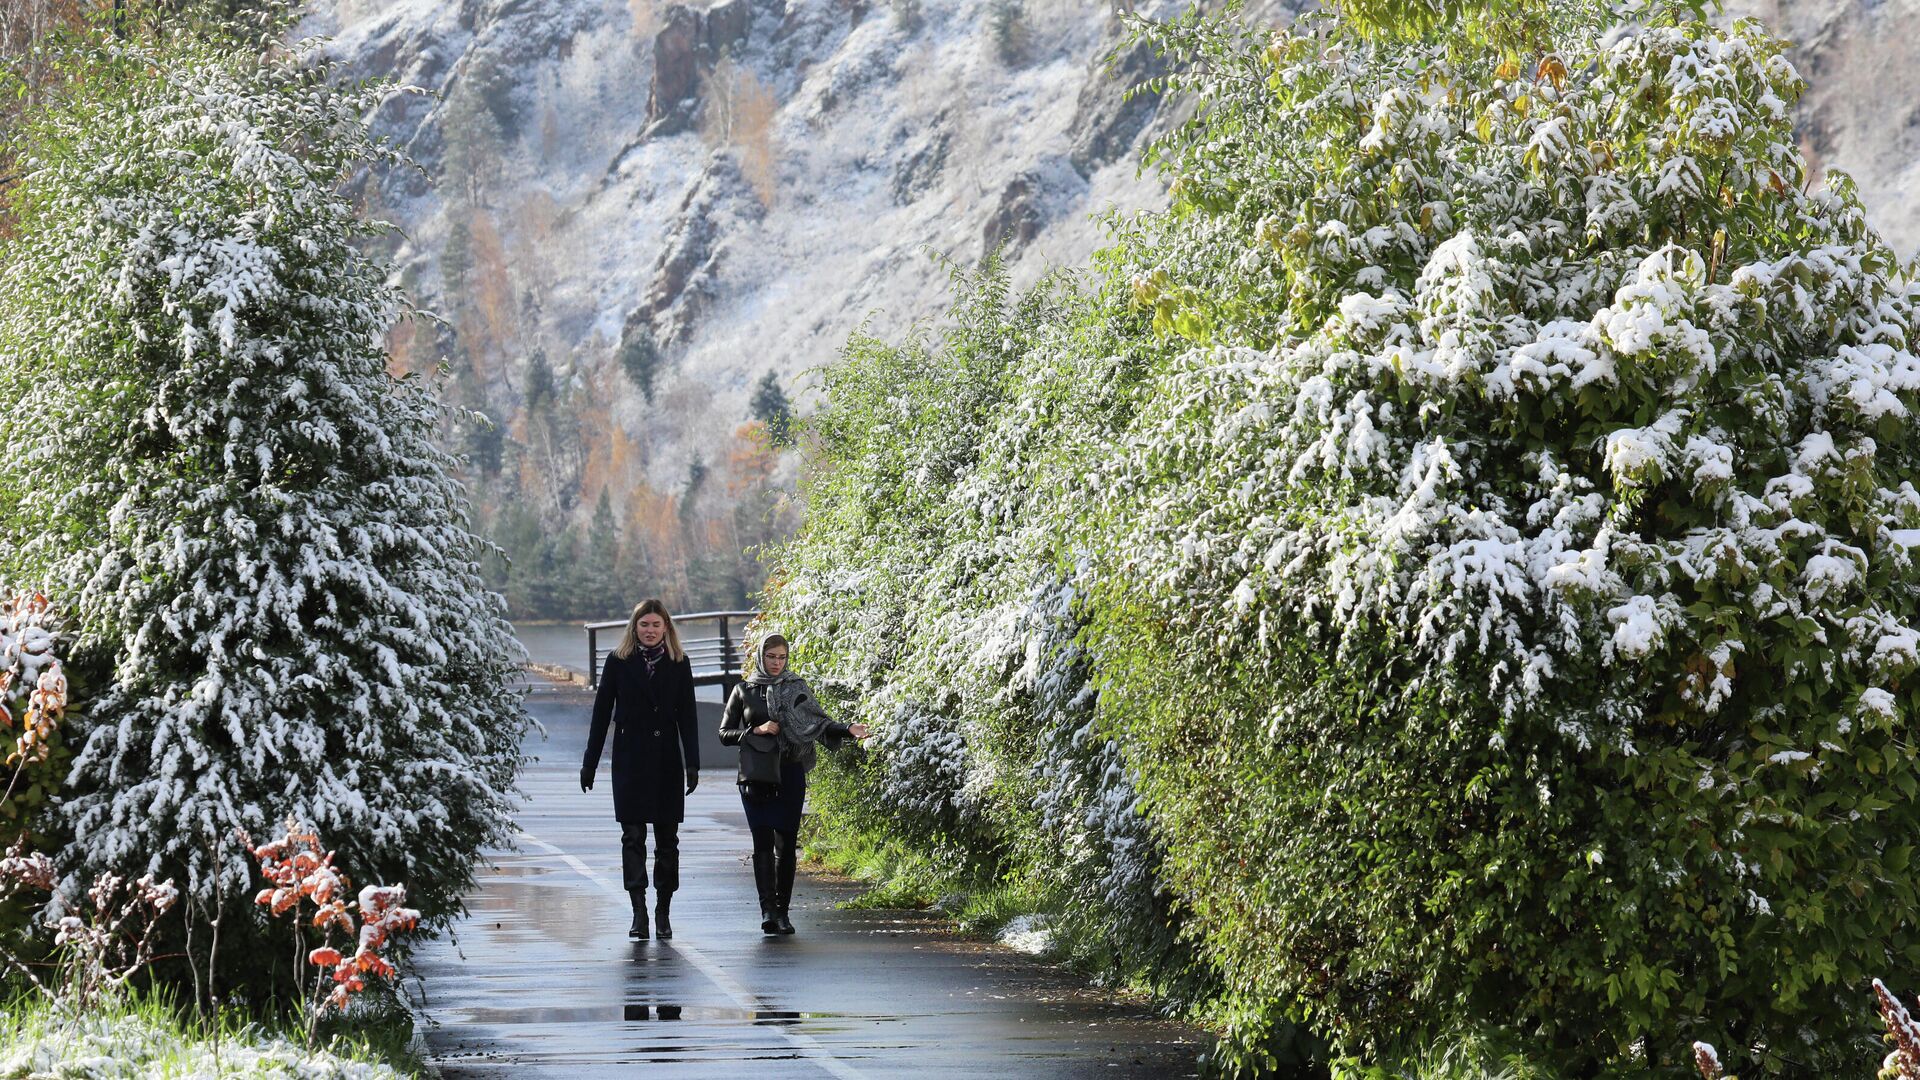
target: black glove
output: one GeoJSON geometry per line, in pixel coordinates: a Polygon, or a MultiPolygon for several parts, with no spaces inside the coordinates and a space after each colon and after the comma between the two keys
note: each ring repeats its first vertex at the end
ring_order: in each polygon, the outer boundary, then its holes
{"type": "Polygon", "coordinates": [[[594,782],[595,770],[591,767],[583,765],[580,774],[580,781],[582,792],[591,791],[594,782]]]}
{"type": "Polygon", "coordinates": [[[686,778],[686,794],[691,795],[696,788],[698,783],[698,774],[697,770],[689,769],[685,772],[686,778]]]}

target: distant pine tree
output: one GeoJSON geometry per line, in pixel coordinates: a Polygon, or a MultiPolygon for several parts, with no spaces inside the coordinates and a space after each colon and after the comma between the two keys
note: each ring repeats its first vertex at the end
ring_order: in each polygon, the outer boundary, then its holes
{"type": "Polygon", "coordinates": [[[1004,63],[1017,63],[1024,55],[1028,41],[1024,0],[992,0],[988,13],[989,28],[996,54],[1004,63]]]}
{"type": "Polygon", "coordinates": [[[527,414],[534,415],[552,407],[557,395],[556,384],[551,366],[543,350],[536,350],[528,359],[523,392],[527,414]]]}
{"type": "Polygon", "coordinates": [[[447,238],[441,250],[439,262],[444,291],[450,296],[463,293],[466,287],[466,276],[472,266],[472,229],[465,215],[454,215],[447,232],[447,238]]]}
{"type": "Polygon", "coordinates": [[[590,590],[574,614],[600,613],[620,617],[624,605],[621,600],[627,590],[622,588],[619,570],[622,542],[622,535],[614,513],[608,489],[603,488],[596,504],[586,545],[588,565],[582,568],[581,578],[587,582],[590,590]]]}
{"type": "Polygon", "coordinates": [[[591,550],[596,561],[603,561],[610,566],[618,552],[619,533],[608,490],[603,488],[597,501],[592,521],[592,539],[591,550]]]}
{"type": "Polygon", "coordinates": [[[499,477],[505,462],[505,436],[499,423],[488,413],[484,388],[476,380],[469,379],[458,382],[458,390],[464,409],[453,418],[451,431],[471,467],[483,478],[499,477]]]}
{"type": "Polygon", "coordinates": [[[751,401],[752,416],[763,425],[772,441],[777,445],[789,445],[791,440],[793,413],[791,403],[781,387],[775,373],[770,370],[757,385],[751,401]]]}
{"type": "Polygon", "coordinates": [[[687,475],[680,504],[680,513],[683,520],[691,519],[707,480],[709,469],[705,461],[699,454],[695,454],[689,462],[687,475]]]}
{"type": "Polygon", "coordinates": [[[644,325],[630,320],[617,350],[617,358],[622,370],[649,402],[652,398],[655,376],[659,361],[658,353],[651,331],[644,325]]]}

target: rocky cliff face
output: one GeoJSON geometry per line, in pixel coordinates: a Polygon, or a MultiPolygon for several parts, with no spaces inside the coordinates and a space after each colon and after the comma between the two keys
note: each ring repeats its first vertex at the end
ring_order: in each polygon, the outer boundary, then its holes
{"type": "Polygon", "coordinates": [[[1154,203],[1156,185],[1137,176],[1134,149],[1156,114],[1152,98],[1122,99],[1122,89],[1153,72],[1151,56],[1131,53],[1109,74],[1099,64],[1120,35],[1110,8],[1077,0],[692,0],[323,0],[313,22],[353,70],[431,89],[437,96],[395,94],[378,120],[425,168],[385,178],[369,201],[407,231],[398,258],[414,291],[452,323],[436,341],[418,333],[400,343],[401,363],[419,366],[450,352],[465,400],[508,420],[512,440],[525,441],[526,358],[540,352],[561,382],[608,415],[582,428],[615,427],[634,444],[618,475],[547,478],[580,488],[574,506],[644,478],[664,488],[747,416],[749,389],[770,370],[794,387],[862,325],[889,334],[939,310],[947,276],[933,254],[969,263],[1002,246],[1020,280],[1085,259],[1102,233],[1093,216],[1154,203]]]}
{"type": "MultiPolygon", "coordinates": [[[[1136,174],[1135,149],[1158,115],[1152,97],[1123,100],[1122,89],[1153,74],[1153,59],[1139,52],[1102,71],[1120,28],[1108,5],[1065,0],[319,0],[313,23],[354,70],[431,89],[437,97],[395,93],[378,120],[425,168],[384,178],[368,200],[407,230],[399,257],[410,285],[451,327],[397,340],[398,363],[417,368],[451,355],[458,396],[506,422],[509,473],[519,452],[519,488],[539,487],[555,512],[580,515],[606,489],[619,512],[638,484],[670,492],[695,459],[713,460],[748,411],[749,391],[769,370],[794,389],[859,326],[890,334],[940,310],[947,275],[930,253],[969,263],[1002,246],[1019,281],[1084,259],[1102,236],[1095,215],[1156,204],[1158,185],[1136,174]],[[533,357],[550,367],[570,419],[564,431],[534,423],[527,406],[533,357]]],[[[1802,112],[1809,148],[1827,166],[1847,166],[1894,241],[1910,252],[1920,238],[1920,212],[1908,199],[1920,129],[1912,54],[1920,37],[1917,0],[1735,0],[1731,14],[1759,14],[1801,43],[1794,58],[1816,85],[1802,112]]],[[[1289,3],[1257,5],[1279,19],[1289,3]]]]}
{"type": "Polygon", "coordinates": [[[1796,114],[1806,151],[1817,166],[1843,169],[1855,179],[1873,220],[1902,254],[1911,257],[1920,247],[1920,201],[1912,197],[1920,180],[1920,3],[1915,0],[1729,0],[1727,15],[1757,17],[1794,44],[1792,60],[1811,85],[1796,114]]]}

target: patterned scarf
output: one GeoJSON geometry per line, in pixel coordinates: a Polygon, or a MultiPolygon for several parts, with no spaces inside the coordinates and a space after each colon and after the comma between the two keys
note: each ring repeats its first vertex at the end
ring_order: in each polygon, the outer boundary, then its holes
{"type": "Polygon", "coordinates": [[[635,652],[645,663],[647,674],[650,679],[654,676],[658,662],[667,655],[667,646],[664,638],[659,644],[649,647],[643,644],[637,645],[635,652]]]}
{"type": "Polygon", "coordinates": [[[763,672],[757,671],[745,681],[763,690],[770,716],[782,727],[778,736],[783,746],[784,755],[806,769],[812,766],[816,758],[815,743],[831,720],[818,703],[816,697],[804,679],[788,670],[777,676],[768,676],[763,672]]]}

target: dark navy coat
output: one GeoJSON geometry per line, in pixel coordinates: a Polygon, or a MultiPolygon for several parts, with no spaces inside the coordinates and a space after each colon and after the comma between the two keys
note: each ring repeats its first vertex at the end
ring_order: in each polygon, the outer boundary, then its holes
{"type": "Polygon", "coordinates": [[[637,654],[625,660],[609,653],[599,683],[582,769],[596,770],[610,723],[614,732],[611,769],[616,819],[622,823],[680,823],[684,816],[685,772],[699,768],[695,693],[690,661],[662,657],[650,679],[643,659],[637,654]]]}

